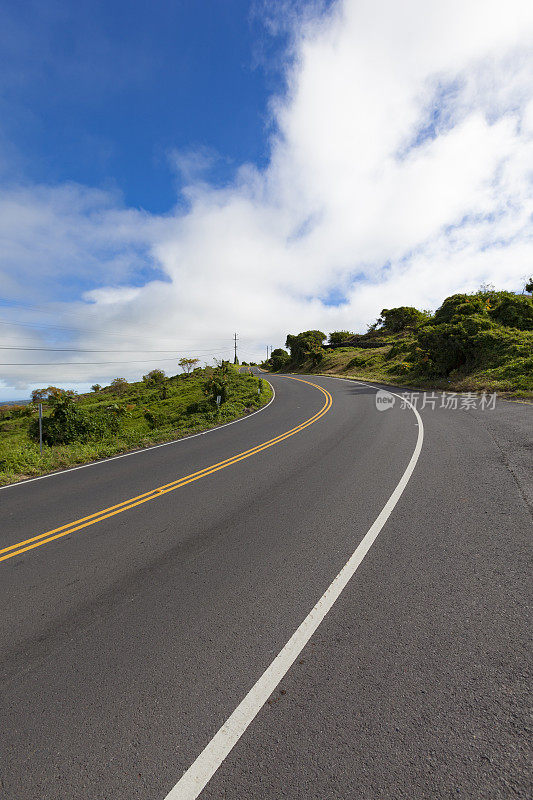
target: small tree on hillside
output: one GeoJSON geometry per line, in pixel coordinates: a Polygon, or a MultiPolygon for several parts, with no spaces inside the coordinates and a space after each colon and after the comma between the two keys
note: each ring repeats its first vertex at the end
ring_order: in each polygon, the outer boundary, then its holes
{"type": "Polygon", "coordinates": [[[321,331],[315,330],[310,330],[294,335],[288,334],[286,340],[286,346],[290,351],[292,360],[296,362],[302,362],[307,356],[311,352],[316,348],[321,348],[323,342],[327,335],[321,331]]]}
{"type": "Polygon", "coordinates": [[[32,391],[32,402],[36,404],[44,402],[49,402],[57,398],[66,396],[73,397],[76,393],[71,390],[66,390],[53,386],[49,386],[46,388],[32,391]]]}
{"type": "Polygon", "coordinates": [[[129,385],[125,378],[117,377],[111,382],[110,387],[115,394],[122,395],[128,390],[129,385]]]}
{"type": "Polygon", "coordinates": [[[290,360],[290,357],[287,351],[281,348],[277,348],[272,351],[269,361],[273,371],[282,370],[287,365],[290,360]]]}
{"type": "Polygon", "coordinates": [[[32,403],[36,404],[44,402],[47,398],[47,389],[37,389],[32,391],[31,395],[32,403]]]}
{"type": "Polygon", "coordinates": [[[409,328],[416,328],[428,320],[427,313],[422,312],[415,308],[402,306],[390,309],[382,309],[378,322],[383,328],[383,329],[392,333],[397,333],[409,328]]]}
{"type": "Polygon", "coordinates": [[[227,400],[228,394],[228,362],[222,361],[213,371],[213,373],[204,384],[204,392],[211,402],[216,405],[217,396],[220,396],[222,405],[227,400]]]}
{"type": "Polygon", "coordinates": [[[199,362],[199,358],[188,358],[182,357],[178,362],[178,364],[187,375],[189,375],[199,362]]]}
{"type": "Polygon", "coordinates": [[[150,371],[150,372],[143,376],[143,382],[149,386],[156,386],[160,385],[164,382],[166,377],[164,371],[156,368],[150,371]]]}
{"type": "Polygon", "coordinates": [[[98,392],[102,389],[101,385],[96,383],[97,384],[95,384],[91,386],[91,390],[94,392],[98,392]]]}
{"type": "Polygon", "coordinates": [[[329,334],[329,344],[334,345],[338,345],[340,344],[350,337],[354,335],[352,332],[346,331],[335,331],[329,334]]]}

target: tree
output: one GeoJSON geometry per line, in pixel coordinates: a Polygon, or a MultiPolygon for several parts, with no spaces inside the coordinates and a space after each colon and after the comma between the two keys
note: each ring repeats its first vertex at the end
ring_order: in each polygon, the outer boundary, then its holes
{"type": "Polygon", "coordinates": [[[129,385],[125,378],[116,377],[111,383],[110,387],[115,394],[122,395],[127,391],[129,385]]]}
{"type": "Polygon", "coordinates": [[[32,391],[32,402],[36,404],[50,401],[56,398],[67,396],[73,397],[76,393],[71,390],[66,390],[53,386],[49,386],[46,388],[32,391]]]}
{"type": "Polygon", "coordinates": [[[533,276],[531,276],[527,281],[525,285],[525,291],[531,294],[533,294],[533,276]]]}
{"type": "Polygon", "coordinates": [[[160,385],[164,382],[166,377],[164,371],[156,368],[150,371],[150,372],[143,376],[143,381],[149,386],[156,386],[160,385]]]}
{"type": "Polygon", "coordinates": [[[31,395],[32,403],[36,404],[44,402],[47,398],[47,389],[43,389],[37,390],[37,389],[32,391],[31,395]]]}
{"type": "Polygon", "coordinates": [[[290,357],[287,351],[281,348],[277,348],[272,351],[269,361],[270,361],[271,370],[275,371],[282,370],[287,365],[290,360],[290,357]]]}
{"type": "Polygon", "coordinates": [[[286,347],[290,349],[291,359],[298,363],[303,362],[307,355],[317,347],[321,347],[322,343],[326,338],[326,334],[321,331],[315,330],[310,330],[294,335],[289,334],[286,339],[286,347]]]}
{"type": "Polygon", "coordinates": [[[188,358],[182,357],[178,362],[178,364],[187,375],[194,369],[199,362],[199,358],[188,358]]]}
{"type": "Polygon", "coordinates": [[[91,386],[91,390],[94,392],[99,392],[101,389],[102,388],[100,384],[95,384],[91,386]]]}
{"type": "Polygon", "coordinates": [[[339,345],[343,342],[350,337],[354,335],[353,332],[345,331],[335,331],[329,334],[329,344],[334,345],[339,345]]]}
{"type": "Polygon", "coordinates": [[[402,306],[395,308],[382,310],[378,323],[385,330],[392,333],[400,332],[408,328],[416,328],[428,320],[427,312],[422,312],[413,307],[402,306]]]}

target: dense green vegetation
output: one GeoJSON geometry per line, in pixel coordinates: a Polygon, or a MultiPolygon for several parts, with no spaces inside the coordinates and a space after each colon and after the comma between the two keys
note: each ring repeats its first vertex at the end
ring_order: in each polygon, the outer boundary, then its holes
{"type": "Polygon", "coordinates": [[[296,335],[288,334],[286,344],[291,354],[281,349],[275,350],[266,366],[275,371],[313,371],[345,375],[425,388],[444,388],[459,391],[495,391],[526,395],[533,391],[533,304],[531,295],[519,295],[486,287],[472,294],[457,294],[447,297],[435,314],[405,306],[383,310],[366,334],[357,335],[344,331],[329,333],[329,343],[333,348],[323,347],[327,336],[320,331],[306,331],[296,335]]]}
{"type": "Polygon", "coordinates": [[[33,393],[34,402],[23,406],[0,406],[0,484],[82,463],[185,436],[236,419],[264,405],[271,397],[271,389],[267,382],[249,374],[241,375],[226,362],[215,368],[195,369],[189,373],[167,378],[161,370],[150,371],[140,382],[130,383],[118,377],[107,388],[94,384],[91,394],[79,396],[51,387],[33,393]],[[43,455],[39,451],[39,425],[36,408],[39,402],[43,402],[43,455]]]}

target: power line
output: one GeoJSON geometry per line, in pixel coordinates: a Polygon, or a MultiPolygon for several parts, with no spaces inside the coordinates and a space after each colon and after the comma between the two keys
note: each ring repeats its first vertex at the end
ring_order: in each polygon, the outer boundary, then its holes
{"type": "Polygon", "coordinates": [[[151,359],[147,360],[122,361],[106,362],[12,362],[10,363],[0,362],[0,366],[6,367],[23,366],[25,367],[30,366],[68,366],[72,365],[77,366],[83,366],[110,365],[114,364],[119,365],[123,365],[137,363],[151,363],[163,361],[175,361],[175,359],[151,359]]]}
{"type": "MultiPolygon", "coordinates": [[[[124,365],[138,363],[158,363],[162,361],[171,361],[175,362],[177,358],[157,358],[155,359],[135,360],[125,361],[99,362],[82,362],[78,361],[72,362],[7,362],[0,362],[0,366],[6,367],[21,366],[58,366],[56,367],[71,365],[80,366],[84,366],[88,365],[92,366],[99,365],[124,365]]],[[[219,351],[208,351],[214,353],[227,352],[227,350],[223,350],[219,351]]]]}
{"type": "MultiPolygon", "coordinates": [[[[8,335],[7,337],[0,336],[0,342],[5,343],[0,345],[0,350],[17,350],[63,352],[105,352],[120,353],[124,352],[147,353],[185,353],[193,351],[200,353],[210,353],[213,347],[218,350],[230,348],[229,339],[213,341],[210,347],[206,347],[206,340],[198,340],[198,347],[193,343],[185,350],[169,349],[168,345],[162,349],[155,348],[149,349],[144,349],[141,344],[133,350],[118,348],[89,348],[72,346],[61,347],[61,342],[51,342],[49,346],[42,346],[43,342],[40,336],[38,340],[19,336],[15,338],[8,335]],[[9,340],[16,343],[12,345],[8,345],[9,340]],[[21,341],[28,344],[20,345],[21,341]],[[220,347],[224,343],[224,348],[220,347]]],[[[142,338],[142,344],[152,343],[151,339],[142,338]]],[[[176,347],[183,346],[183,342],[176,342],[176,347]]],[[[154,339],[153,346],[158,342],[154,339]]],[[[131,342],[135,337],[129,337],[131,342]]],[[[66,345],[71,344],[67,340],[66,345]]],[[[46,344],[46,338],[43,343],[46,344]]]]}
{"type": "Polygon", "coordinates": [[[212,349],[200,350],[192,347],[185,351],[179,351],[174,349],[152,350],[144,350],[140,349],[128,350],[90,349],[76,348],[31,347],[15,346],[5,346],[1,345],[0,350],[44,351],[49,352],[68,352],[91,353],[114,353],[118,354],[123,353],[174,353],[178,354],[192,351],[203,354],[203,353],[220,352],[228,348],[219,348],[214,351],[212,349]]]}

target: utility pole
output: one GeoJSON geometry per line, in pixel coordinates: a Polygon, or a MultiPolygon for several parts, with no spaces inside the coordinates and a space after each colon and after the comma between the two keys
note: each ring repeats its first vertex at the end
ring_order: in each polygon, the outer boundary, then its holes
{"type": "Polygon", "coordinates": [[[237,333],[234,333],[234,364],[237,364],[237,333]]]}

